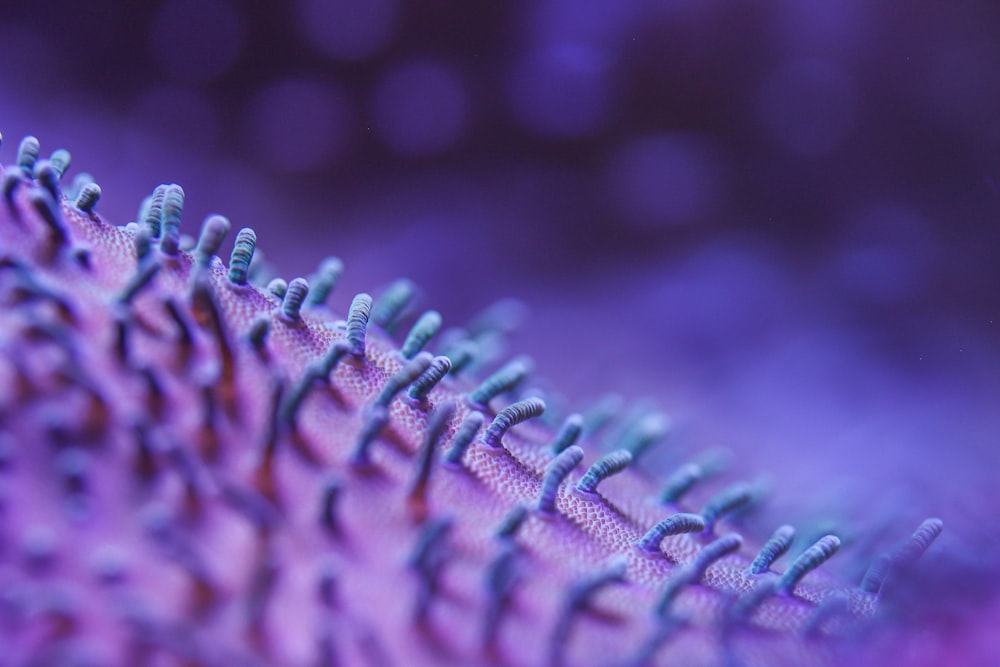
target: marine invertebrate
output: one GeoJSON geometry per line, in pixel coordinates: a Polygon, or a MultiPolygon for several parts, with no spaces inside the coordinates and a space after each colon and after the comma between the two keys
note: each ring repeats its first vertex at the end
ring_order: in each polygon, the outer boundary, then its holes
{"type": "Polygon", "coordinates": [[[70,161],[65,151],[39,161],[40,144],[29,136],[2,175],[4,201],[0,203],[0,292],[4,355],[0,384],[0,499],[3,503],[0,585],[3,607],[0,632],[13,664],[475,664],[489,659],[505,664],[829,664],[837,659],[839,639],[877,612],[877,600],[893,569],[903,574],[941,532],[942,522],[929,518],[902,548],[875,562],[860,588],[816,570],[841,546],[837,535],[823,535],[785,567],[774,565],[792,543],[787,526],[766,541],[735,531],[731,515],[756,499],[753,487],[737,484],[704,498],[700,513],[686,500],[702,469],[689,464],[669,478],[665,492],[637,464],[662,433],[663,420],[643,412],[621,424],[608,455],[599,453],[600,420],[567,415],[557,432],[537,421],[548,408],[542,397],[510,398],[531,371],[530,361],[516,358],[479,382],[470,376],[478,336],[494,335],[488,317],[471,331],[462,359],[426,351],[442,321],[432,310],[418,318],[399,348],[392,332],[413,296],[412,284],[398,281],[378,299],[358,293],[341,321],[324,306],[342,266],[330,259],[318,270],[321,298],[310,297],[309,281],[298,277],[272,291],[253,284],[256,236],[248,227],[238,232],[228,268],[216,255],[231,224],[219,215],[206,219],[197,243],[180,234],[184,192],[178,184],[157,187],[134,224],[113,227],[96,212],[100,190],[81,183],[66,197],[59,182],[70,161]]]}

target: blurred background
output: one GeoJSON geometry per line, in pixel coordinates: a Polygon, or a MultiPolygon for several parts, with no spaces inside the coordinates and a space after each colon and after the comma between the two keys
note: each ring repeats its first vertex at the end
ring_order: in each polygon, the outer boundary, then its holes
{"type": "Polygon", "coordinates": [[[331,302],[342,312],[356,290],[377,291],[402,275],[422,286],[422,306],[440,309],[447,324],[461,324],[490,302],[509,295],[523,298],[531,314],[510,350],[529,354],[572,409],[582,409],[606,391],[663,408],[673,427],[652,462],[665,466],[713,448],[728,449],[733,475],[765,478],[773,492],[762,523],[819,517],[845,532],[875,527],[885,541],[904,538],[924,515],[944,518],[948,548],[985,569],[998,544],[1000,405],[1000,6],[996,2],[629,0],[460,1],[456,0],[301,0],[289,1],[177,0],[143,3],[49,0],[43,4],[5,2],[0,10],[0,160],[11,161],[20,135],[34,133],[47,152],[64,146],[74,153],[73,173],[89,171],[105,190],[98,211],[119,225],[135,218],[140,200],[160,182],[178,182],[187,190],[186,229],[194,234],[206,213],[223,212],[237,227],[252,225],[269,260],[285,279],[310,274],[325,255],[339,255],[349,267],[331,302]]]}

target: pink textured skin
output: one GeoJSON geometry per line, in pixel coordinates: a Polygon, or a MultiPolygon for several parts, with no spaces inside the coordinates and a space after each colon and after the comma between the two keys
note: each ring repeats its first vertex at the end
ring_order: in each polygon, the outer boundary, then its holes
{"type": "MultiPolygon", "coordinates": [[[[234,357],[233,403],[229,405],[218,342],[210,326],[198,326],[190,295],[195,269],[191,254],[159,258],[163,269],[133,301],[127,365],[115,357],[114,301],[137,269],[133,233],[61,202],[70,245],[52,248],[47,227],[29,202],[31,184],[25,180],[15,189],[13,209],[0,201],[0,255],[29,267],[33,279],[71,305],[71,322],[48,299],[25,296],[14,268],[0,269],[0,345],[0,426],[15,444],[10,469],[2,472],[0,587],[11,608],[0,630],[9,664],[24,664],[32,655],[90,655],[98,665],[323,664],[550,664],[552,634],[571,586],[622,556],[627,564],[626,582],[601,588],[574,620],[562,657],[565,665],[628,665],[658,628],[652,609],[667,581],[708,542],[735,529],[724,518],[710,535],[668,536],[658,557],[641,553],[634,545],[650,526],[676,511],[697,512],[707,495],[696,489],[677,508],[656,504],[657,487],[646,475],[631,469],[602,483],[595,497],[583,497],[571,488],[599,454],[584,438],[585,459],[560,487],[555,517],[531,513],[516,535],[518,578],[494,646],[484,648],[488,567],[503,550],[494,530],[518,502],[535,508],[554,433],[539,423],[524,423],[506,434],[498,451],[474,441],[460,467],[435,463],[427,495],[427,520],[448,516],[454,521],[440,583],[424,623],[413,622],[418,576],[406,562],[421,532],[422,520],[408,496],[430,408],[454,399],[457,410],[437,448],[445,452],[470,405],[463,398],[477,382],[450,376],[432,390],[426,405],[412,405],[403,392],[391,403],[390,420],[372,446],[372,467],[360,470],[348,464],[368,406],[402,363],[395,340],[372,324],[368,329],[366,359],[338,363],[330,385],[313,389],[299,412],[297,438],[281,432],[272,466],[262,473],[261,455],[271,420],[274,382],[291,385],[344,334],[343,325],[324,308],[306,310],[300,323],[287,322],[278,314],[280,300],[254,286],[232,286],[221,262],[213,258],[208,277],[234,357]],[[77,445],[89,460],[83,510],[74,510],[55,470],[55,451],[77,445]],[[221,496],[226,486],[271,496],[280,517],[273,529],[260,530],[221,496]],[[202,572],[152,540],[143,523],[166,507],[182,543],[203,562],[202,572]],[[343,485],[336,509],[340,530],[333,536],[318,521],[323,482],[332,475],[343,485]],[[102,584],[93,570],[94,557],[111,546],[125,555],[125,576],[120,583],[102,584]],[[247,620],[256,574],[271,562],[277,575],[258,624],[247,620]],[[55,538],[51,565],[30,565],[21,544],[40,528],[55,538]],[[177,327],[162,304],[168,295],[178,303],[196,337],[186,360],[177,327]],[[137,426],[155,446],[155,478],[144,482],[137,468],[137,426]],[[259,316],[270,317],[266,364],[245,339],[259,316]],[[317,592],[319,575],[327,566],[337,573],[335,601],[326,607],[317,592]],[[195,472],[190,486],[172,463],[170,451],[187,453],[195,472]],[[162,404],[151,398],[143,367],[150,368],[164,388],[162,404]],[[207,384],[220,405],[208,428],[202,386],[207,384]],[[69,246],[80,243],[91,248],[89,269],[70,257],[69,246]],[[68,346],[33,331],[40,323],[68,334],[68,346]],[[322,636],[330,639],[338,659],[325,663],[318,648],[322,636]],[[82,381],[64,379],[70,347],[82,381]],[[219,460],[206,458],[209,440],[219,443],[219,460]],[[316,456],[306,461],[294,443],[316,456]]],[[[855,620],[874,614],[874,597],[817,569],[789,594],[766,600],[747,625],[726,626],[722,619],[728,603],[762,580],[745,572],[766,535],[746,535],[742,549],[710,566],[702,582],[685,587],[670,611],[690,620],[657,650],[651,664],[718,665],[732,658],[745,665],[819,665],[836,663],[846,619],[834,619],[819,637],[804,639],[798,633],[817,605],[833,593],[847,594],[855,620]]],[[[492,402],[497,410],[509,402],[502,396],[492,402]]]]}

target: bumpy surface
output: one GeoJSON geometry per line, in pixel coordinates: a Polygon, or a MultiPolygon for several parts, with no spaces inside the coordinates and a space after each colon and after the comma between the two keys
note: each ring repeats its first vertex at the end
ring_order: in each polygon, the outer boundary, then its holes
{"type": "Polygon", "coordinates": [[[81,181],[60,192],[69,154],[38,161],[36,141],[28,138],[2,173],[4,202],[0,202],[0,631],[1,665],[413,665],[434,664],[585,665],[820,665],[837,663],[841,642],[878,614],[878,595],[887,575],[912,563],[941,531],[941,522],[928,519],[906,545],[876,562],[862,584],[838,581],[816,569],[841,546],[835,535],[793,546],[794,529],[782,526],[770,535],[737,535],[734,518],[759,492],[746,484],[703,490],[703,469],[692,463],[662,484],[640,466],[642,454],[662,435],[662,423],[647,413],[609,428],[595,415],[547,416],[543,399],[519,392],[531,365],[520,358],[476,379],[490,340],[503,333],[502,308],[436,346],[440,317],[433,312],[418,318],[401,351],[394,335],[414,288],[402,280],[374,301],[359,294],[345,320],[333,316],[323,303],[341,268],[330,260],[311,280],[254,285],[253,233],[241,231],[228,269],[216,255],[229,222],[218,216],[206,220],[197,248],[178,234],[184,192],[177,186],[158,187],[135,224],[112,226],[93,211],[100,190],[81,181]]]}

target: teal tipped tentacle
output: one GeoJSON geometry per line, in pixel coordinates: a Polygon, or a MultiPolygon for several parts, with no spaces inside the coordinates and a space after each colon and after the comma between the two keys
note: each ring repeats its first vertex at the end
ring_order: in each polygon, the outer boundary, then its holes
{"type": "Polygon", "coordinates": [[[895,562],[903,566],[909,566],[916,562],[943,531],[943,522],[936,517],[924,520],[908,541],[903,545],[894,557],[895,562]]]}
{"type": "Polygon", "coordinates": [[[58,202],[61,197],[61,193],[59,185],[60,176],[55,166],[48,160],[42,159],[37,162],[35,166],[35,178],[44,189],[52,196],[53,200],[58,202]]]}
{"type": "Polygon", "coordinates": [[[337,341],[330,347],[318,363],[318,368],[321,378],[325,381],[330,382],[330,376],[340,361],[351,353],[350,345],[345,341],[337,341]]]}
{"type": "Polygon", "coordinates": [[[599,398],[583,413],[583,429],[589,438],[599,433],[612,422],[621,411],[625,403],[625,399],[620,394],[608,393],[599,398]]]}
{"type": "Polygon", "coordinates": [[[305,304],[310,307],[324,306],[330,294],[335,287],[344,270],[344,263],[338,257],[326,257],[320,264],[317,271],[309,280],[312,287],[305,304]]]}
{"type": "Polygon", "coordinates": [[[7,207],[15,217],[19,215],[18,209],[15,206],[14,197],[15,191],[22,182],[22,178],[19,172],[12,170],[8,170],[3,173],[2,188],[3,197],[7,207]]]}
{"type": "Polygon", "coordinates": [[[76,208],[85,213],[92,214],[102,194],[101,187],[97,184],[92,182],[83,185],[80,189],[74,204],[76,208]]]}
{"type": "Polygon", "coordinates": [[[775,561],[788,551],[794,539],[795,531],[791,525],[781,525],[761,548],[748,570],[751,575],[759,575],[767,572],[775,561]]]}
{"type": "Polygon", "coordinates": [[[683,498],[684,496],[703,476],[702,468],[696,463],[687,463],[676,469],[667,480],[660,495],[660,502],[663,504],[675,504],[683,498]]]}
{"type": "Polygon", "coordinates": [[[412,384],[416,380],[429,368],[433,360],[429,353],[421,353],[397,371],[386,383],[375,400],[375,404],[387,407],[393,398],[401,391],[412,384]]]}
{"type": "Polygon", "coordinates": [[[749,484],[738,483],[724,489],[708,500],[700,513],[705,520],[707,526],[711,527],[724,516],[743,509],[752,503],[755,498],[754,489],[749,484]]]}
{"type": "Polygon", "coordinates": [[[550,652],[549,665],[558,666],[563,664],[572,626],[575,618],[590,602],[593,597],[602,589],[611,585],[624,583],[627,572],[627,561],[619,556],[598,572],[573,584],[568,592],[550,641],[550,652]]]}
{"type": "Polygon", "coordinates": [[[877,556],[867,570],[860,585],[860,590],[866,593],[873,594],[879,593],[892,567],[892,555],[885,553],[877,556]]]}
{"type": "Polygon", "coordinates": [[[360,293],[354,297],[349,309],[346,330],[346,338],[351,348],[352,355],[357,358],[364,357],[366,349],[366,333],[372,306],[372,297],[366,293],[360,293]]]}
{"type": "Polygon", "coordinates": [[[705,546],[695,557],[690,566],[694,575],[694,581],[700,581],[708,567],[726,556],[734,553],[740,549],[743,543],[743,539],[741,535],[734,533],[730,533],[719,538],[705,546]]]}
{"type": "Polygon", "coordinates": [[[407,562],[419,578],[419,586],[412,616],[417,626],[425,624],[429,611],[430,605],[438,594],[441,571],[451,555],[449,537],[453,529],[454,521],[451,517],[443,516],[426,522],[421,530],[416,544],[407,562]]]}
{"type": "Polygon", "coordinates": [[[510,606],[512,594],[521,577],[518,570],[520,554],[516,544],[504,540],[487,569],[485,583],[488,598],[485,611],[482,638],[482,644],[485,651],[489,654],[496,652],[502,619],[510,606]]]}
{"type": "Polygon", "coordinates": [[[528,516],[530,512],[528,507],[524,504],[518,503],[504,518],[493,535],[499,540],[510,540],[514,538],[528,516]]]}
{"type": "Polygon", "coordinates": [[[162,210],[168,186],[165,184],[160,184],[154,190],[152,194],[144,203],[140,213],[139,220],[149,233],[150,239],[159,239],[161,234],[162,218],[162,210]]]}
{"type": "Polygon", "coordinates": [[[838,591],[833,593],[822,601],[804,622],[799,632],[800,636],[806,639],[813,639],[822,635],[824,624],[832,621],[837,618],[849,615],[851,603],[849,598],[845,593],[838,591]]]}
{"type": "Polygon", "coordinates": [[[474,341],[470,340],[459,340],[445,350],[444,355],[448,357],[452,362],[451,375],[457,375],[474,361],[479,354],[480,349],[478,344],[474,341]]]}
{"type": "Polygon", "coordinates": [[[430,366],[410,385],[408,392],[409,399],[420,402],[425,400],[432,389],[438,385],[448,373],[451,368],[451,362],[449,358],[443,356],[433,357],[430,366]]]}
{"type": "Polygon", "coordinates": [[[669,420],[665,415],[656,412],[640,415],[634,422],[629,424],[614,447],[630,451],[635,459],[639,459],[655,444],[663,439],[669,430],[669,420]]]}
{"type": "Polygon", "coordinates": [[[320,512],[319,511],[320,522],[327,532],[333,535],[337,535],[340,531],[340,521],[338,520],[337,511],[338,502],[342,492],[343,485],[340,479],[334,475],[329,475],[322,483],[321,491],[320,512]]]}
{"type": "Polygon", "coordinates": [[[473,404],[486,406],[491,399],[502,393],[508,392],[516,388],[533,369],[533,362],[526,357],[519,357],[510,361],[488,377],[470,393],[469,399],[473,404]]]}
{"type": "Polygon", "coordinates": [[[406,279],[399,279],[388,287],[373,306],[371,314],[371,321],[382,328],[391,331],[415,295],[416,289],[412,282],[406,279]]]}
{"type": "Polygon", "coordinates": [[[577,445],[573,445],[565,450],[549,463],[545,470],[538,502],[538,511],[543,515],[554,515],[556,511],[556,500],[559,487],[566,478],[582,461],[584,454],[583,450],[577,445]]]}
{"type": "Polygon", "coordinates": [[[533,397],[519,401],[503,409],[494,419],[483,435],[482,441],[487,447],[498,448],[502,446],[502,438],[510,428],[529,419],[541,416],[547,407],[542,399],[533,397]]]}
{"type": "Polygon", "coordinates": [[[68,200],[75,200],[78,196],[83,187],[89,184],[96,183],[94,178],[90,173],[82,172],[84,173],[79,173],[74,176],[68,188],[64,189],[64,192],[68,200]]]}
{"type": "Polygon", "coordinates": [[[436,458],[435,453],[439,442],[454,416],[456,408],[455,403],[449,400],[434,410],[429,417],[422,444],[417,457],[417,470],[407,498],[410,511],[415,520],[422,521],[426,518],[428,513],[427,502],[428,487],[433,465],[436,458]]]}
{"type": "Polygon", "coordinates": [[[263,352],[267,337],[270,331],[270,318],[266,317],[257,317],[251,325],[247,333],[247,339],[256,351],[263,352]]]}
{"type": "Polygon", "coordinates": [[[779,580],[776,589],[780,593],[792,593],[795,587],[807,574],[820,566],[836,554],[840,547],[841,543],[840,539],[832,534],[823,537],[803,552],[789,567],[782,575],[779,580]]]}
{"type": "Polygon", "coordinates": [[[450,450],[444,459],[449,463],[457,465],[461,463],[466,450],[473,441],[485,422],[485,418],[480,412],[470,412],[466,416],[456,432],[450,450]]]}
{"type": "Polygon", "coordinates": [[[241,229],[237,235],[231,255],[228,277],[230,282],[234,285],[242,286],[248,283],[249,268],[254,256],[256,244],[256,234],[252,228],[247,227],[241,229]]]}
{"type": "Polygon", "coordinates": [[[697,583],[702,579],[708,567],[725,557],[739,550],[743,542],[742,536],[732,533],[719,538],[702,548],[690,563],[674,572],[664,588],[654,608],[655,615],[662,618],[668,614],[671,604],[681,590],[687,585],[697,583]]]}
{"type": "Polygon", "coordinates": [[[49,161],[53,168],[58,179],[62,179],[62,178],[71,165],[72,159],[70,152],[64,149],[56,149],[50,156],[49,161]]]}
{"type": "Polygon", "coordinates": [[[309,292],[309,283],[303,278],[299,277],[294,279],[289,283],[283,298],[280,310],[282,316],[286,321],[293,322],[301,322],[301,309],[309,292]]]}
{"type": "Polygon", "coordinates": [[[767,600],[773,596],[776,590],[777,580],[773,577],[759,579],[753,589],[741,595],[732,602],[725,619],[725,623],[744,623],[749,620],[760,606],[767,600]]]}
{"type": "Polygon", "coordinates": [[[288,289],[288,282],[282,278],[278,277],[275,277],[266,285],[265,290],[278,299],[283,299],[288,289]]]}
{"type": "Polygon", "coordinates": [[[156,261],[147,261],[139,264],[135,273],[121,293],[118,297],[118,302],[122,304],[130,304],[137,295],[151,284],[153,280],[162,268],[162,265],[156,261]]]}
{"type": "Polygon", "coordinates": [[[366,410],[366,417],[357,441],[355,449],[350,460],[352,466],[364,468],[370,465],[370,449],[376,438],[389,421],[388,409],[383,404],[375,403],[366,410]]]}
{"type": "Polygon", "coordinates": [[[521,328],[528,317],[528,308],[524,302],[515,298],[505,298],[495,302],[488,306],[470,320],[465,327],[471,337],[476,338],[486,335],[499,334],[504,336],[509,335],[521,328]]]}
{"type": "Polygon", "coordinates": [[[51,194],[45,190],[35,189],[30,193],[30,201],[34,210],[43,220],[48,228],[52,248],[58,249],[69,244],[69,232],[65,224],[60,207],[51,194]]]}
{"type": "Polygon", "coordinates": [[[153,239],[149,234],[149,230],[144,227],[139,227],[135,232],[133,239],[135,247],[135,258],[140,262],[145,262],[152,259],[153,245],[153,239]]]}
{"type": "Polygon", "coordinates": [[[185,198],[184,190],[178,184],[171,184],[165,189],[161,213],[160,234],[161,232],[160,247],[161,252],[169,256],[175,256],[179,251],[181,217],[185,198]]]}
{"type": "Polygon", "coordinates": [[[34,177],[34,169],[40,153],[40,147],[38,139],[34,136],[28,135],[23,138],[20,143],[17,150],[16,161],[17,166],[20,167],[24,177],[30,179],[34,177]]]}
{"type": "Polygon", "coordinates": [[[230,229],[230,222],[225,216],[217,215],[210,215],[204,220],[194,254],[198,265],[205,268],[210,264],[212,257],[216,255],[230,229]]]}
{"type": "Polygon", "coordinates": [[[566,417],[563,422],[552,443],[551,448],[552,453],[557,455],[569,447],[575,444],[580,437],[583,430],[584,418],[579,414],[574,413],[566,417]]]}
{"type": "Polygon", "coordinates": [[[275,276],[275,268],[265,259],[265,253],[258,248],[252,258],[248,268],[248,282],[258,287],[265,287],[275,276]]]}
{"type": "MultiPolygon", "coordinates": [[[[442,324],[442,317],[437,311],[429,310],[420,316],[409,332],[400,350],[401,356],[405,359],[411,359],[424,348],[429,341],[438,331],[442,324]]],[[[449,357],[449,373],[452,365],[452,359],[449,357]]]]}
{"type": "Polygon", "coordinates": [[[625,470],[633,462],[633,454],[627,450],[619,450],[605,455],[591,466],[577,484],[576,489],[579,493],[590,494],[595,494],[599,483],[609,477],[625,470]]]}
{"type": "Polygon", "coordinates": [[[279,409],[279,422],[291,431],[297,427],[297,416],[302,404],[315,385],[316,381],[320,379],[320,374],[314,365],[307,366],[299,380],[293,384],[291,388],[286,394],[279,409]]]}
{"type": "Polygon", "coordinates": [[[893,552],[882,554],[875,558],[863,577],[860,588],[864,593],[877,594],[881,591],[885,581],[894,567],[909,567],[913,565],[939,536],[943,530],[943,522],[936,518],[930,518],[923,521],[907,542],[893,552]]]}
{"type": "Polygon", "coordinates": [[[687,533],[700,533],[705,530],[706,524],[700,515],[687,513],[679,513],[670,516],[651,527],[637,543],[638,548],[647,553],[660,553],[660,545],[666,537],[687,533]]]}

